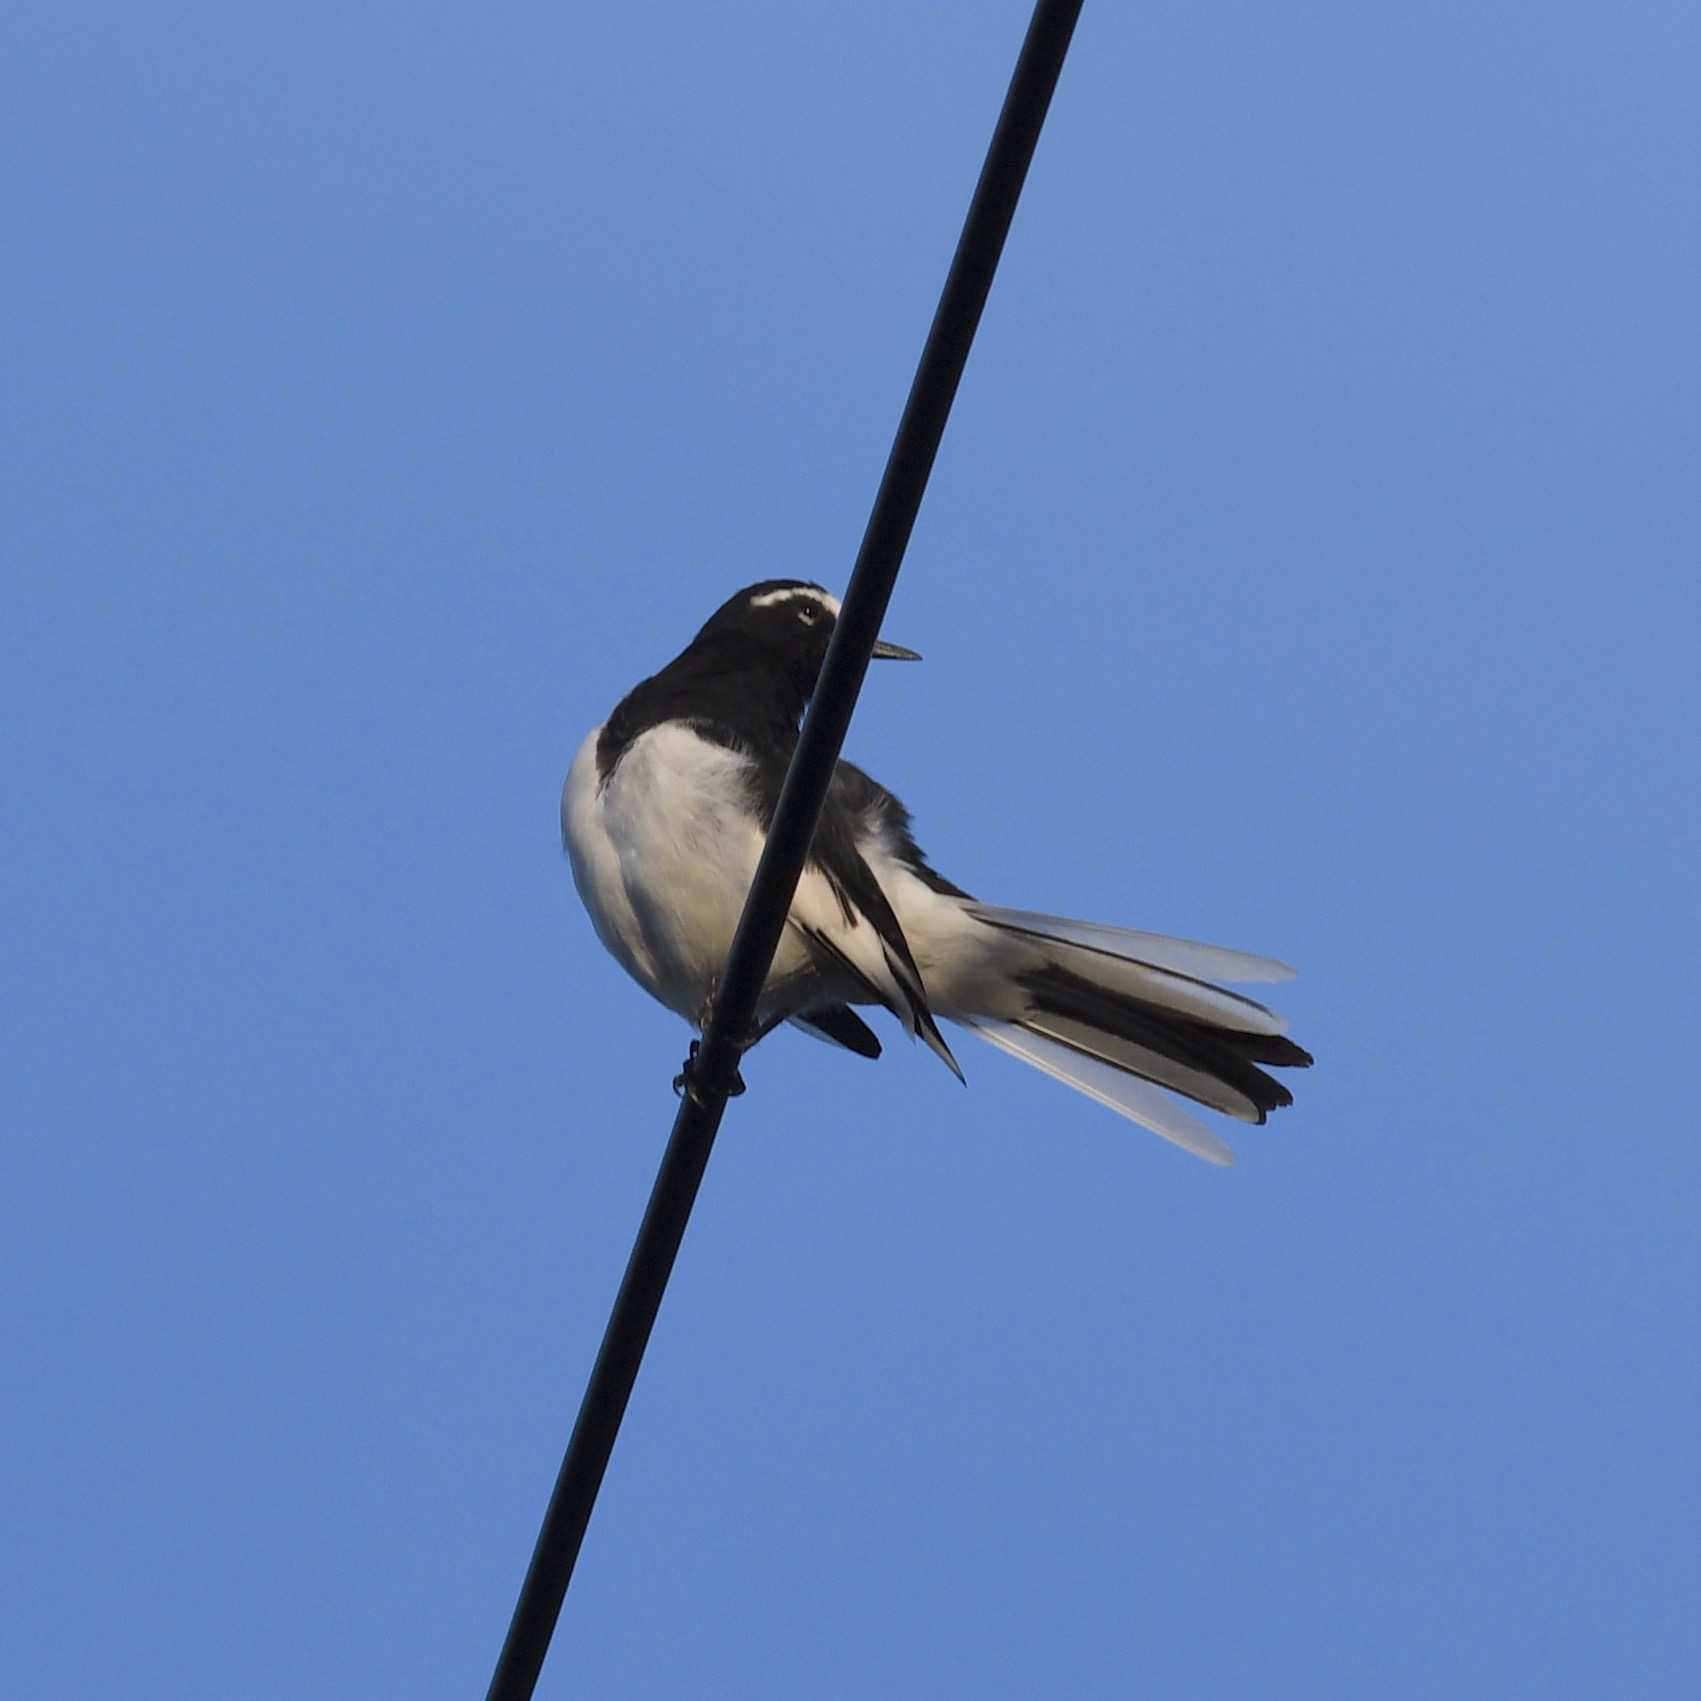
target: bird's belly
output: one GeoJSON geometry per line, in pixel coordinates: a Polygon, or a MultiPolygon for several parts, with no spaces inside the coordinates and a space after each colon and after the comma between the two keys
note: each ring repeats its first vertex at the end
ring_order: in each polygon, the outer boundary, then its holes
{"type": "Polygon", "coordinates": [[[577,891],[601,943],[632,977],[651,989],[651,969],[642,951],[642,937],[626,893],[618,851],[609,833],[597,770],[596,751],[602,727],[591,730],[576,754],[563,788],[561,803],[562,836],[577,891]]]}
{"type": "Polygon", "coordinates": [[[582,899],[605,946],[654,997],[696,1025],[725,961],[761,849],[760,831],[748,799],[744,756],[696,736],[688,727],[668,725],[644,733],[628,748],[604,784],[597,784],[594,733],[574,763],[563,801],[564,835],[582,899]]]}

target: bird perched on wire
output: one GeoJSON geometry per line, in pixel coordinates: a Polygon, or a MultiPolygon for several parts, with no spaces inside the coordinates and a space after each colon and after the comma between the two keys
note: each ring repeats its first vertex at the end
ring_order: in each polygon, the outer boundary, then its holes
{"type": "MultiPolygon", "coordinates": [[[[915,841],[905,805],[859,768],[839,761],[757,1011],[756,1040],[783,1021],[870,1059],[881,1044],[852,1006],[883,1006],[962,1080],[963,1074],[937,1023],[946,1018],[1207,1160],[1232,1162],[1230,1147],[1179,1101],[1188,1100],[1256,1124],[1293,1098],[1265,1067],[1307,1067],[1313,1058],[1285,1036],[1283,1019],[1260,1003],[1214,983],[1279,981],[1293,972],[1278,962],[1213,946],[982,903],[936,871],[915,841]]],[[[704,1027],[840,608],[836,599],[816,583],[770,579],[729,597],[674,660],[635,687],[579,748],[562,791],[562,830],[576,885],[602,943],[645,990],[700,1030],[704,1027]]],[[[874,658],[919,660],[915,652],[880,641],[874,658]]]]}

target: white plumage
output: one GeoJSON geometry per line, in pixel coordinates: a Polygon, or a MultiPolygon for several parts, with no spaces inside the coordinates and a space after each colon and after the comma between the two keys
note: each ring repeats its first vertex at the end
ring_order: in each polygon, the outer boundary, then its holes
{"type": "MultiPolygon", "coordinates": [[[[1263,1122],[1266,1109],[1289,1100],[1286,1090],[1246,1064],[1250,1087],[1218,1055],[1230,1041],[1240,1056],[1281,1063],[1310,1061],[1281,1037],[1286,1023],[1264,1005],[1213,983],[1276,981],[1292,973],[1280,963],[1219,947],[980,903],[932,875],[908,835],[907,816],[889,794],[880,793],[855,821],[855,846],[891,908],[925,992],[922,1020],[913,1015],[905,968],[879,930],[817,863],[807,864],[758,1007],[759,1030],[787,1018],[826,1039],[809,1014],[829,1006],[883,1003],[962,1075],[924,1011],[963,1024],[982,1038],[1210,1162],[1232,1162],[1229,1145],[1171,1096],[1172,1092],[1247,1122],[1263,1122]]],[[[765,775],[755,756],[674,717],[636,731],[609,772],[599,759],[605,728],[590,733],[572,763],[562,795],[562,831],[578,890],[602,943],[646,990],[697,1028],[705,1022],[764,841],[756,800],[765,775]]]]}
{"type": "MultiPolygon", "coordinates": [[[[700,737],[690,726],[669,722],[640,734],[600,788],[595,756],[600,727],[585,740],[570,770],[562,801],[563,833],[578,890],[603,943],[644,989],[695,1026],[702,1027],[760,857],[763,839],[753,808],[750,758],[700,737]]],[[[867,1003],[867,982],[901,1007],[903,992],[875,928],[860,914],[849,920],[823,872],[812,864],[803,871],[756,1015],[760,1027],[820,1003],[867,1003]],[[836,978],[810,950],[805,930],[828,939],[858,973],[836,978]]],[[[920,962],[920,940],[939,933],[940,916],[930,928],[903,882],[880,879],[884,889],[908,901],[917,930],[904,929],[920,962]]]]}

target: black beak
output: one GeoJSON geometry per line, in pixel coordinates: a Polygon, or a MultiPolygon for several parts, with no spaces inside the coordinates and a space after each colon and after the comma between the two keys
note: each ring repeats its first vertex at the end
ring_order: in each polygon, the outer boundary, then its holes
{"type": "Polygon", "coordinates": [[[890,659],[908,661],[918,661],[922,659],[919,652],[878,639],[871,650],[871,656],[875,659],[890,659]]]}

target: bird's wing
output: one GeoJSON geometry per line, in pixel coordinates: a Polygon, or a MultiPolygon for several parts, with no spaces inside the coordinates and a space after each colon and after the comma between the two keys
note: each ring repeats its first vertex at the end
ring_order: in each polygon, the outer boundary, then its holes
{"type": "Polygon", "coordinates": [[[858,823],[859,834],[865,842],[871,840],[931,890],[943,896],[970,899],[971,895],[934,869],[913,835],[910,812],[898,797],[854,764],[841,760],[837,765],[829,791],[829,803],[838,807],[858,823]]]}
{"type": "MultiPolygon", "coordinates": [[[[873,825],[864,810],[855,807],[859,799],[854,787],[849,792],[835,776],[811,846],[805,882],[813,872],[828,887],[837,914],[800,914],[806,894],[801,886],[792,917],[814,950],[865,985],[871,999],[886,1006],[933,1050],[961,1081],[963,1075],[933,1016],[922,976],[895,912],[863,852],[861,841],[869,836],[873,825]],[[871,929],[880,948],[882,963],[858,964],[854,956],[853,937],[863,923],[871,929]],[[889,990],[876,978],[882,966],[889,990]]],[[[762,776],[778,796],[773,776],[762,776]]]]}

